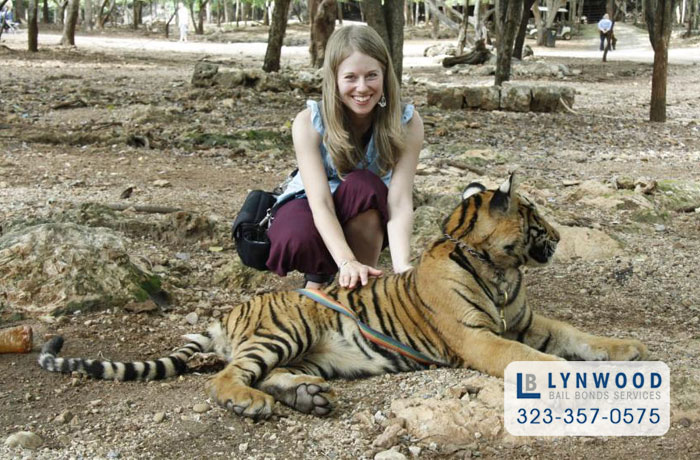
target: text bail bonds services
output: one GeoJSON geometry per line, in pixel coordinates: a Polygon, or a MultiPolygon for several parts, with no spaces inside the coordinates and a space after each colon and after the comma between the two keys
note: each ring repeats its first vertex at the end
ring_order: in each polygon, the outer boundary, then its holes
{"type": "Polygon", "coordinates": [[[513,362],[506,369],[504,383],[504,425],[512,435],[545,436],[578,435],[589,436],[661,436],[668,430],[670,422],[670,372],[666,363],[654,361],[640,362],[513,362]]]}

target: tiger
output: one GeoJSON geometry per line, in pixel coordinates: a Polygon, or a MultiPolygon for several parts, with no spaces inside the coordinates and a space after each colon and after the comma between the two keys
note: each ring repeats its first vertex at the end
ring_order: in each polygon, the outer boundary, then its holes
{"type": "Polygon", "coordinates": [[[522,267],[545,265],[551,261],[561,235],[539,213],[532,201],[517,193],[519,174],[513,173],[497,189],[489,190],[478,182],[466,186],[460,203],[442,222],[442,234],[428,245],[412,269],[405,272],[371,279],[365,285],[350,290],[331,283],[321,294],[353,310],[364,324],[421,353],[427,360],[416,360],[366,339],[355,320],[323,306],[297,291],[263,293],[239,305],[208,328],[207,333],[184,336],[190,341],[163,359],[127,363],[58,357],[64,339],[56,336],[44,345],[39,357],[40,367],[53,372],[81,372],[94,378],[124,380],[157,380],[187,372],[187,360],[196,352],[214,352],[228,363],[205,383],[209,395],[221,406],[240,416],[262,419],[272,416],[276,401],[307,414],[326,416],[332,412],[337,398],[328,381],[334,378],[355,379],[383,374],[429,369],[429,362],[452,368],[470,368],[501,378],[507,365],[514,361],[607,360],[644,360],[649,353],[641,341],[594,336],[581,331],[568,324],[534,313],[528,301],[522,267]]]}

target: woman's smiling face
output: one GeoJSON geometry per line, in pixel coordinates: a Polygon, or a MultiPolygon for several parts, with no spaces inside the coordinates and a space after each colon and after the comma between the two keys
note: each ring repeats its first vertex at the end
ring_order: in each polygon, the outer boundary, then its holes
{"type": "Polygon", "coordinates": [[[380,62],[369,56],[356,51],[340,63],[337,73],[337,84],[340,97],[344,105],[348,108],[353,119],[362,119],[371,115],[372,111],[383,95],[383,82],[384,76],[380,62]]]}

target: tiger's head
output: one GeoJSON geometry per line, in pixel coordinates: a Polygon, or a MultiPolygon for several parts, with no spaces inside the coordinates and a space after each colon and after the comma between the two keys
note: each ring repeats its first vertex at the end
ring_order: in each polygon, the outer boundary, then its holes
{"type": "Polygon", "coordinates": [[[541,217],[533,203],[516,192],[518,181],[518,174],[514,173],[495,190],[486,190],[484,186],[478,183],[472,183],[463,191],[463,202],[443,221],[443,231],[450,239],[459,241],[480,253],[498,266],[504,268],[525,265],[542,265],[550,262],[560,239],[559,233],[545,220],[541,217]]]}

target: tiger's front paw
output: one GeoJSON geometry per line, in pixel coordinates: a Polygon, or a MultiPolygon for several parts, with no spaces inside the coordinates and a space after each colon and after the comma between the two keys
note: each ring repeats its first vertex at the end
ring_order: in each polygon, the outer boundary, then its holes
{"type": "Polygon", "coordinates": [[[637,340],[623,339],[604,338],[591,345],[592,356],[586,356],[585,359],[590,360],[625,361],[636,361],[645,360],[649,354],[646,346],[637,340]]]}
{"type": "Polygon", "coordinates": [[[263,392],[247,386],[236,384],[231,385],[227,384],[226,378],[216,376],[207,383],[207,390],[217,403],[227,409],[239,415],[256,419],[266,419],[272,416],[275,399],[271,396],[263,392]]]}
{"type": "Polygon", "coordinates": [[[648,349],[644,344],[637,340],[614,340],[608,347],[608,359],[611,361],[638,361],[645,360],[649,355],[648,349]]]}

